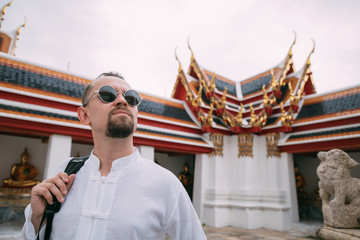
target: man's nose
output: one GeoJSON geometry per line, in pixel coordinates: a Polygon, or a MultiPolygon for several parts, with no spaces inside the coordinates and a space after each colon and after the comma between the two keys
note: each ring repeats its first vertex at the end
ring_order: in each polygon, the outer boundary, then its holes
{"type": "Polygon", "coordinates": [[[118,94],[115,100],[114,99],[114,103],[116,106],[121,105],[125,105],[126,107],[127,103],[122,93],[121,92],[119,93],[118,94]]]}

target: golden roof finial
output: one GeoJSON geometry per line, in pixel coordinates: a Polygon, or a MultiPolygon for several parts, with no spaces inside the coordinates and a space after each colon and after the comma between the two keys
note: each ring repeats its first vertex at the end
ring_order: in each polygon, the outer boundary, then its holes
{"type": "Polygon", "coordinates": [[[0,27],[1,29],[1,24],[4,19],[3,16],[5,15],[6,11],[6,7],[10,7],[13,1],[14,0],[11,0],[9,3],[3,6],[0,14],[0,27]]]}
{"type": "Polygon", "coordinates": [[[27,22],[26,18],[25,16],[25,21],[23,25],[19,26],[17,29],[17,36],[20,35],[20,29],[25,27],[27,22]]]}
{"type": "Polygon", "coordinates": [[[2,12],[2,16],[5,15],[6,11],[6,7],[10,7],[13,1],[14,0],[11,0],[9,3],[4,6],[3,5],[2,12]]]}
{"type": "Polygon", "coordinates": [[[181,73],[183,70],[180,62],[178,58],[176,53],[177,47],[175,49],[175,57],[179,64],[178,71],[178,73],[181,73]]]}
{"type": "Polygon", "coordinates": [[[302,99],[304,93],[305,87],[305,85],[309,78],[305,78],[307,79],[303,79],[301,83],[300,89],[298,93],[297,99],[300,100],[302,99]]]}
{"type": "Polygon", "coordinates": [[[16,43],[18,39],[19,41],[20,29],[25,27],[27,22],[26,18],[25,16],[25,21],[23,25],[22,25],[17,28],[16,35],[14,41],[13,48],[12,46],[11,52],[10,54],[14,56],[15,56],[15,53],[16,43]]]}
{"type": "Polygon", "coordinates": [[[310,56],[314,53],[315,47],[315,43],[314,39],[312,39],[313,43],[313,48],[309,55],[307,59],[306,64],[310,66],[311,65],[310,60],[310,56]]]}
{"type": "Polygon", "coordinates": [[[188,47],[191,52],[191,62],[195,60],[193,59],[195,59],[194,54],[190,46],[189,40],[190,42],[190,35],[187,40],[188,47]]]}
{"type": "Polygon", "coordinates": [[[238,124],[242,125],[240,124],[242,124],[243,111],[244,107],[242,103],[241,102],[241,107],[236,117],[238,124]]]}
{"type": "Polygon", "coordinates": [[[283,102],[280,103],[281,115],[281,121],[283,126],[287,125],[287,118],[284,107],[283,106],[283,102]]]}
{"type": "Polygon", "coordinates": [[[272,79],[271,82],[272,89],[273,91],[277,91],[281,88],[280,87],[278,83],[276,78],[275,77],[273,69],[270,70],[270,71],[272,79]]]}
{"type": "Polygon", "coordinates": [[[212,78],[210,82],[210,86],[212,91],[215,90],[215,83],[216,75],[214,71],[212,78]]]}
{"type": "Polygon", "coordinates": [[[227,91],[227,87],[225,87],[223,93],[221,100],[221,101],[225,103],[226,99],[227,91]]]}
{"type": "Polygon", "coordinates": [[[203,86],[204,86],[205,90],[206,97],[209,98],[212,96],[215,89],[215,78],[216,76],[214,72],[213,75],[209,85],[205,84],[207,83],[202,79],[200,81],[203,86]]]}
{"type": "MultiPolygon", "coordinates": [[[[292,88],[291,82],[288,82],[288,84],[290,95],[290,102],[292,105],[296,105],[297,104],[295,95],[292,88]]],[[[283,103],[281,101],[281,107],[283,103]]]]}
{"type": "MultiPolygon", "coordinates": [[[[266,87],[264,83],[262,87],[263,95],[267,94],[266,93],[266,87]]],[[[265,97],[265,96],[264,95],[264,97],[265,97]]]]}
{"type": "Polygon", "coordinates": [[[203,125],[205,124],[205,116],[201,108],[197,113],[197,118],[200,124],[203,125]]]}
{"type": "Polygon", "coordinates": [[[293,121],[293,114],[294,114],[292,110],[291,109],[289,114],[286,114],[285,107],[284,109],[283,102],[281,102],[280,105],[281,112],[281,116],[280,118],[282,123],[282,127],[283,126],[289,127],[292,123],[293,121]]]}
{"type": "Polygon", "coordinates": [[[200,106],[202,102],[202,88],[203,88],[201,84],[199,84],[198,95],[194,98],[192,100],[192,106],[196,108],[200,106]]]}
{"type": "Polygon", "coordinates": [[[276,81],[273,69],[270,70],[270,71],[272,79],[272,86],[274,87],[275,84],[276,86],[276,81]]]}
{"type": "Polygon", "coordinates": [[[219,99],[216,101],[216,105],[217,109],[224,109],[226,105],[226,97],[227,93],[227,89],[226,86],[223,92],[223,96],[222,94],[221,99],[219,99]]]}
{"type": "Polygon", "coordinates": [[[254,125],[257,119],[255,113],[254,108],[253,110],[252,101],[250,104],[250,110],[251,116],[250,120],[251,126],[255,126],[254,125]]]}
{"type": "Polygon", "coordinates": [[[211,104],[210,107],[210,109],[207,116],[206,121],[206,125],[208,126],[212,126],[213,120],[213,116],[214,104],[211,104]]]}
{"type": "Polygon", "coordinates": [[[296,41],[296,36],[297,38],[296,33],[297,32],[293,31],[294,35],[295,35],[294,40],[289,50],[288,54],[291,58],[293,56],[292,51],[292,47],[295,45],[296,41]]]}
{"type": "Polygon", "coordinates": [[[265,83],[262,88],[263,92],[263,103],[264,107],[266,107],[267,108],[272,106],[273,102],[272,99],[271,101],[266,91],[265,83]]]}
{"type": "Polygon", "coordinates": [[[201,96],[202,92],[203,86],[202,84],[199,84],[198,95],[199,96],[201,96]]]}

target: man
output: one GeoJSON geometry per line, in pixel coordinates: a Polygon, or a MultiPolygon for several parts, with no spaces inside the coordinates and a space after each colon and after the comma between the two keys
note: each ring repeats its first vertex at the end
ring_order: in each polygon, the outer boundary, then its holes
{"type": "MultiPolygon", "coordinates": [[[[138,151],[133,145],[133,136],[137,123],[138,105],[141,99],[137,92],[131,89],[128,83],[119,75],[115,73],[103,73],[96,80],[85,88],[82,98],[83,106],[78,108],[78,117],[81,123],[91,126],[94,143],[94,149],[91,153],[89,158],[78,172],[69,176],[63,172],[70,158],[62,164],[57,175],[36,185],[32,190],[31,197],[31,202],[25,211],[26,221],[23,228],[23,234],[26,239],[35,239],[46,203],[53,204],[51,193],[62,203],[61,209],[54,217],[51,235],[51,239],[156,239],[163,240],[168,233],[173,239],[191,239],[198,240],[206,238],[188,195],[181,183],[175,175],[151,161],[142,158],[138,151]]],[[[44,231],[44,226],[40,232],[41,237],[44,231]]]]}

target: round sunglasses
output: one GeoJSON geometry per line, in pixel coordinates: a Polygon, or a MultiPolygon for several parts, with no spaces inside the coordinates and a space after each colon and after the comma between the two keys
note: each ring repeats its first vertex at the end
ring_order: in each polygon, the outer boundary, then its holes
{"type": "Polygon", "coordinates": [[[98,93],[98,97],[102,102],[106,103],[110,103],[114,101],[117,97],[120,92],[128,104],[132,107],[135,107],[139,105],[142,99],[137,91],[131,89],[126,91],[125,93],[121,91],[116,91],[113,87],[106,85],[102,87],[98,90],[94,91],[88,99],[88,100],[83,106],[84,108],[88,104],[90,100],[95,93],[98,93]]]}

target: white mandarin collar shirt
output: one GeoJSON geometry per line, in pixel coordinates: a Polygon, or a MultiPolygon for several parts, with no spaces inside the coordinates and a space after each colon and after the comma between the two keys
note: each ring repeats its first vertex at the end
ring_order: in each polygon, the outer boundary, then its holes
{"type": "MultiPolygon", "coordinates": [[[[93,240],[112,239],[148,239],[164,240],[166,232],[175,240],[192,239],[197,240],[206,239],[199,220],[185,189],[174,174],[153,162],[141,157],[138,151],[135,147],[134,152],[128,156],[115,160],[108,176],[101,176],[99,171],[100,161],[92,152],[89,158],[76,175],[73,185],[66,197],[59,212],[54,217],[51,235],[51,239],[89,239],[93,240]]],[[[24,239],[36,239],[34,228],[31,222],[31,208],[29,204],[25,211],[26,221],[23,228],[24,239]]],[[[69,159],[60,165],[59,172],[64,170],[69,159]]],[[[43,239],[45,227],[40,231],[40,239],[43,239]]]]}

